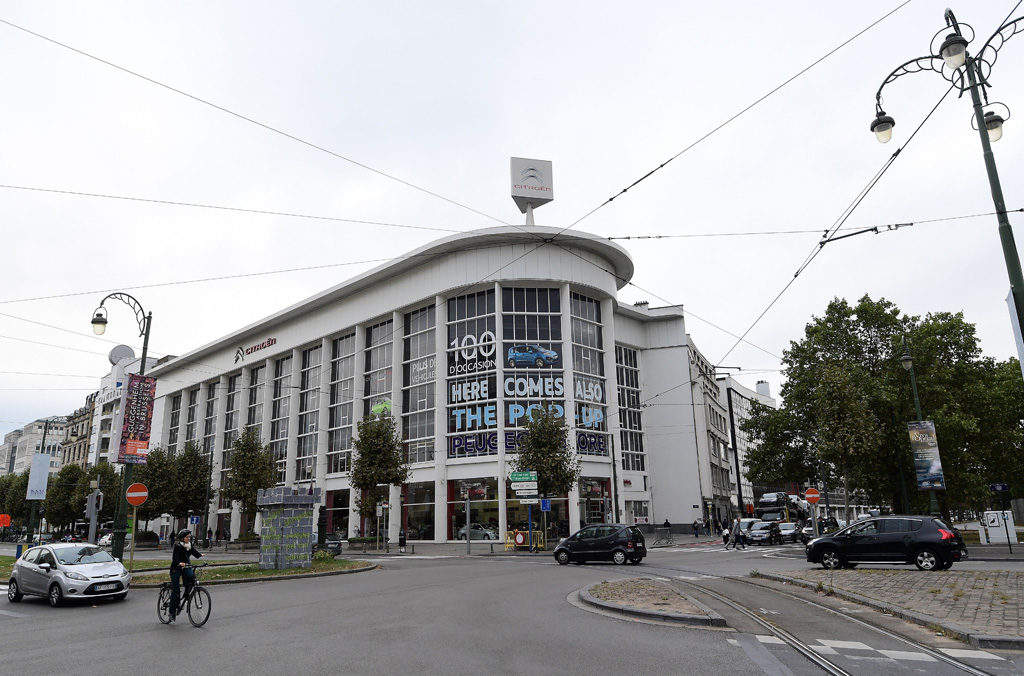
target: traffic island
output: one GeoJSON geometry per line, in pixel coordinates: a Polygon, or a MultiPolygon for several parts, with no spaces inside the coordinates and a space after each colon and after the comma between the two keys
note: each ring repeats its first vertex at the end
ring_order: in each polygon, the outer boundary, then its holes
{"type": "Polygon", "coordinates": [[[625,616],[697,626],[724,627],[728,625],[723,617],[693,598],[657,580],[649,578],[635,578],[601,583],[579,592],[580,600],[588,605],[625,616]]]}

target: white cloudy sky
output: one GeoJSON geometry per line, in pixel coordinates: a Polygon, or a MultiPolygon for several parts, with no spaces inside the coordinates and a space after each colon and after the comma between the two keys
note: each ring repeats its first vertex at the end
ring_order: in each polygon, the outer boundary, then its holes
{"type": "MultiPolygon", "coordinates": [[[[609,237],[668,236],[622,241],[637,265],[621,300],[685,305],[691,337],[711,362],[742,367],[741,383],[766,378],[779,390],[779,355],[832,298],[887,297],[909,314],[961,310],[978,328],[985,353],[1003,360],[1015,352],[1005,301],[1008,285],[979,143],[968,100],[946,99],[844,226],[851,229],[914,222],[911,228],[830,243],[734,351],[735,342],[787,283],[821,237],[931,110],[949,85],[935,73],[904,77],[885,88],[885,108],[897,121],[894,142],[880,146],[868,129],[879,84],[897,65],[928,52],[949,1],[819,2],[365,2],[16,2],[0,1],[0,209],[4,251],[0,287],[0,435],[40,416],[66,414],[79,406],[109,367],[105,355],[117,342],[142,347],[131,310],[112,300],[107,336],[94,338],[88,321],[102,297],[115,289],[130,292],[153,314],[152,354],[181,354],[449,232],[525,222],[509,196],[509,156],[552,160],[556,200],[536,212],[538,224],[574,228],[609,237]],[[892,15],[690,150],[688,146],[892,11],[892,15]],[[592,210],[671,157],[673,161],[610,204],[592,210]],[[171,202],[314,216],[321,219],[182,206],[171,202]]],[[[1009,210],[1024,208],[1024,129],[1015,116],[995,150],[1009,210]]],[[[993,74],[992,98],[1024,111],[1024,35],[1006,45],[993,74]]],[[[952,8],[979,32],[974,49],[1004,20],[1024,14],[1014,2],[997,1],[952,8]]]]}

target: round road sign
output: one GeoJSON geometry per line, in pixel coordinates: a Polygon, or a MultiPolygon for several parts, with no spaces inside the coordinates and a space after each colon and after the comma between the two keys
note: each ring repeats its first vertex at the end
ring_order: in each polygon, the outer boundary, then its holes
{"type": "Polygon", "coordinates": [[[818,490],[813,488],[808,488],[805,492],[804,499],[808,502],[812,504],[817,504],[820,499],[820,494],[818,490]]]}
{"type": "Polygon", "coordinates": [[[148,489],[143,483],[132,483],[129,487],[126,493],[126,499],[129,504],[136,507],[141,506],[146,500],[148,496],[148,489]]]}

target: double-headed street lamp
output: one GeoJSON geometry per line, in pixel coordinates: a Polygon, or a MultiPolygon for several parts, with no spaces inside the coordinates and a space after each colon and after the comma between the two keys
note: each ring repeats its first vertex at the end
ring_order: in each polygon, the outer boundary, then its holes
{"type": "MultiPolygon", "coordinates": [[[[146,314],[139,302],[127,293],[115,292],[105,297],[95,311],[91,322],[96,335],[103,335],[107,324],[107,311],[103,306],[106,300],[111,299],[120,300],[127,304],[135,311],[143,343],[139,374],[141,376],[145,375],[148,346],[152,317],[152,312],[146,314]]],[[[122,486],[116,508],[113,537],[111,545],[113,557],[120,559],[123,555],[125,536],[127,529],[127,514],[128,510],[127,491],[132,482],[133,463],[126,463],[122,475],[122,486]]]]}
{"type": "MultiPolygon", "coordinates": [[[[904,353],[900,358],[901,365],[908,371],[910,378],[916,414],[916,418],[920,423],[923,419],[917,388],[912,355],[906,342],[905,337],[901,337],[901,341],[904,353]]],[[[929,490],[930,500],[930,515],[940,517],[941,513],[935,493],[935,489],[929,490]]]]}
{"type": "Polygon", "coordinates": [[[963,94],[969,91],[973,102],[974,118],[972,124],[979,132],[985,163],[998,222],[998,228],[1019,328],[1024,332],[1024,279],[1011,227],[1008,220],[1000,183],[990,143],[1001,139],[1003,122],[1009,119],[1009,109],[1002,103],[989,104],[988,97],[989,77],[999,51],[1010,37],[1024,31],[1024,16],[1002,24],[974,56],[966,49],[975,36],[972,26],[958,23],[950,9],[945,12],[946,27],[933,36],[931,54],[908,61],[897,68],[885,79],[876,94],[876,116],[870,127],[880,142],[885,143],[890,140],[895,122],[882,108],[882,89],[900,76],[918,72],[931,71],[939,73],[963,94]],[[982,103],[983,96],[987,107],[999,107],[1006,112],[1005,117],[994,110],[984,111],[982,103]],[[935,44],[951,28],[953,32],[946,35],[936,51],[935,44]],[[962,28],[970,29],[971,41],[964,37],[962,28]]]}

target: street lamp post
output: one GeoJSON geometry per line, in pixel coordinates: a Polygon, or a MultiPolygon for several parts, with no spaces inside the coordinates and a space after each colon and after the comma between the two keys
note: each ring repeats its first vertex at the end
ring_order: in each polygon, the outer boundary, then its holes
{"type": "Polygon", "coordinates": [[[990,144],[1002,137],[1002,123],[1009,118],[1009,109],[1002,103],[993,103],[1006,111],[1006,118],[994,110],[984,111],[981,97],[989,106],[987,89],[990,85],[988,79],[999,50],[1010,37],[1024,30],[1024,16],[1005,23],[996,30],[975,57],[966,50],[970,42],[962,33],[962,27],[969,28],[973,39],[975,31],[969,25],[958,23],[951,10],[947,9],[945,13],[946,28],[938,32],[932,41],[933,50],[938,38],[950,28],[954,32],[947,35],[938,49],[938,54],[931,54],[908,61],[897,68],[885,79],[876,94],[876,116],[870,127],[881,143],[890,141],[895,121],[882,110],[882,88],[902,75],[930,70],[939,73],[960,91],[960,97],[969,90],[974,108],[974,123],[979,132],[992,197],[996,212],[1002,249],[1010,283],[1015,312],[1020,330],[1024,331],[1024,277],[1010,224],[1007,215],[1000,182],[990,144]]]}
{"type": "MultiPolygon", "coordinates": [[[[95,311],[91,322],[96,335],[103,335],[107,324],[107,310],[103,307],[106,300],[111,299],[119,300],[127,304],[135,311],[143,343],[139,374],[141,376],[145,375],[148,346],[152,317],[152,313],[145,313],[141,305],[135,298],[128,294],[120,292],[115,292],[105,297],[95,311]]],[[[122,487],[116,506],[113,538],[111,544],[111,553],[114,558],[123,558],[125,536],[127,529],[127,519],[128,505],[126,496],[128,487],[132,482],[133,463],[126,463],[122,475],[122,487]]]]}
{"type": "MultiPolygon", "coordinates": [[[[904,352],[900,359],[902,366],[908,371],[910,378],[916,414],[916,418],[919,422],[923,420],[918,394],[912,356],[904,336],[901,340],[904,352]]],[[[930,514],[937,517],[942,516],[935,493],[935,489],[929,490],[930,502],[930,514]]]]}

